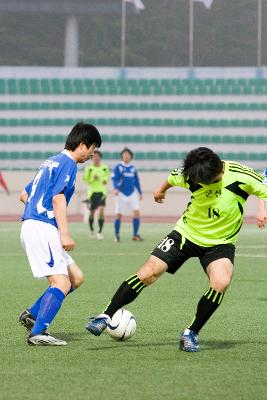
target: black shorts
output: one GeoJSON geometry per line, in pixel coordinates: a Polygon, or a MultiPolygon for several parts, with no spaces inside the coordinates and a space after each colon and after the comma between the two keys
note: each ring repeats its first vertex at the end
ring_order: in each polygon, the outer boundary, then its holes
{"type": "Polygon", "coordinates": [[[106,204],[105,199],[106,201],[106,195],[101,192],[95,192],[91,195],[90,200],[90,210],[92,211],[96,210],[99,206],[105,206],[106,204]]]}
{"type": "Polygon", "coordinates": [[[168,266],[167,272],[174,274],[183,264],[187,260],[192,257],[198,257],[203,268],[205,270],[212,261],[223,258],[228,258],[234,264],[235,248],[234,244],[221,244],[210,247],[202,247],[186,239],[178,232],[174,230],[168,235],[167,235],[151,253],[153,255],[165,262],[168,266]],[[181,244],[184,239],[184,245],[181,244]]]}

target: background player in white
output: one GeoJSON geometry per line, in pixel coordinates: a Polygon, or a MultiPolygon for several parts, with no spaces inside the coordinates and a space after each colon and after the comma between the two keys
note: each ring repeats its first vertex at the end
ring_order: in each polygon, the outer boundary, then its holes
{"type": "Polygon", "coordinates": [[[121,218],[126,205],[133,211],[133,235],[132,239],[135,241],[143,241],[139,234],[140,220],[140,209],[139,202],[142,198],[142,193],[137,170],[131,163],[133,156],[133,152],[128,148],[124,148],[120,154],[122,161],[113,168],[113,174],[112,178],[115,196],[115,219],[114,223],[115,235],[115,241],[120,242],[120,234],[121,218]]]}
{"type": "Polygon", "coordinates": [[[28,338],[28,344],[35,345],[66,345],[67,343],[50,335],[46,331],[58,312],[64,299],[69,293],[82,284],[84,279],[81,271],[67,252],[73,250],[75,244],[68,230],[67,215],[67,206],[75,190],[75,182],[78,163],[83,163],[91,157],[96,147],[101,146],[101,137],[98,131],[94,126],[80,122],[74,126],[67,138],[64,151],[46,160],[39,168],[34,178],[21,193],[20,199],[26,206],[22,217],[21,240],[29,261],[34,277],[39,278],[47,278],[50,286],[36,302],[22,313],[19,318],[20,323],[26,327],[31,332],[28,338]]]}

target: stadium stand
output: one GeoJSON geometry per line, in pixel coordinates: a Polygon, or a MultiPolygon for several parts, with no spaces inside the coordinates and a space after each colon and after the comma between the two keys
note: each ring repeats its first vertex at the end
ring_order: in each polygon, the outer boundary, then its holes
{"type": "Polygon", "coordinates": [[[265,166],[267,158],[262,146],[267,143],[265,131],[267,126],[267,79],[0,79],[0,156],[2,169],[34,169],[39,165],[41,160],[61,149],[66,135],[77,121],[84,120],[97,125],[103,135],[103,148],[104,156],[111,166],[118,160],[121,148],[126,145],[133,149],[138,167],[144,170],[165,170],[176,166],[177,161],[181,161],[188,150],[198,146],[210,146],[224,158],[240,161],[259,169],[265,166]]]}

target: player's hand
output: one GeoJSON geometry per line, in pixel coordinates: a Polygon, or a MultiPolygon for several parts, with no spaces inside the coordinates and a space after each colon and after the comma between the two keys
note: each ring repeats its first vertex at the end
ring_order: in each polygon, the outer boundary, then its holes
{"type": "Polygon", "coordinates": [[[99,179],[98,175],[94,175],[93,178],[95,181],[99,179]]]}
{"type": "Polygon", "coordinates": [[[118,196],[119,192],[118,190],[114,190],[114,195],[117,196],[118,196]]]}
{"type": "Polygon", "coordinates": [[[141,201],[143,198],[142,194],[139,195],[139,200],[141,201]]]}
{"type": "Polygon", "coordinates": [[[154,198],[155,202],[159,203],[163,203],[165,198],[165,192],[155,191],[154,194],[154,198]]]}
{"type": "Polygon", "coordinates": [[[265,221],[267,221],[267,213],[264,211],[259,211],[257,215],[257,224],[259,228],[263,229],[265,226],[265,221]]]}
{"type": "Polygon", "coordinates": [[[60,235],[62,246],[66,251],[72,251],[74,249],[75,245],[75,243],[69,233],[61,233],[60,235]]]}

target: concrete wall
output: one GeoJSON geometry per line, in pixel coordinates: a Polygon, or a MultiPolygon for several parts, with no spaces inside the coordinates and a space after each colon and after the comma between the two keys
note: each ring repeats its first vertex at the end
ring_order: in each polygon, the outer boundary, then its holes
{"type": "MultiPolygon", "coordinates": [[[[153,191],[166,179],[168,174],[162,173],[142,172],[140,175],[141,182],[144,193],[144,197],[141,203],[141,211],[143,216],[171,217],[175,218],[182,213],[190,199],[190,192],[177,188],[170,189],[164,204],[158,204],[153,201],[153,191]]],[[[2,188],[0,188],[0,215],[18,215],[22,213],[23,205],[18,201],[20,190],[33,178],[33,172],[10,172],[4,172],[4,177],[7,182],[11,192],[10,196],[6,195],[2,188]]],[[[83,215],[86,209],[82,201],[86,196],[86,186],[82,180],[82,171],[79,170],[76,183],[76,193],[73,198],[69,207],[69,215],[83,215]]],[[[247,202],[246,213],[246,217],[252,217],[256,215],[257,201],[255,197],[251,196],[247,202]]],[[[113,215],[114,211],[114,197],[112,193],[112,188],[110,182],[108,186],[109,191],[106,210],[106,215],[113,215]]],[[[128,211],[126,214],[130,214],[128,211]]]]}

